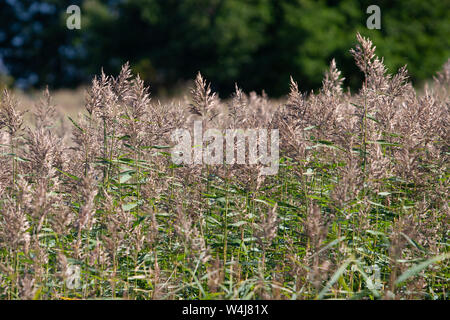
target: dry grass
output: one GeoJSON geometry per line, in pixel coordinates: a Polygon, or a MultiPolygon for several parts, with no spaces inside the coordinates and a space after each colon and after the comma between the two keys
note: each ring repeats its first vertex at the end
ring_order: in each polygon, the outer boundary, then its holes
{"type": "MultiPolygon", "coordinates": [[[[52,92],[52,100],[58,113],[62,114],[75,115],[82,111],[84,107],[84,99],[86,88],[82,87],[75,89],[60,89],[56,91],[52,92]]],[[[19,103],[19,108],[24,109],[31,109],[36,102],[40,100],[42,93],[38,91],[25,92],[17,89],[12,92],[19,103]]]]}
{"type": "Polygon", "coordinates": [[[352,51],[357,65],[366,76],[360,93],[353,95],[343,92],[341,76],[333,60],[319,93],[304,94],[293,80],[287,103],[279,104],[254,93],[247,95],[237,88],[231,100],[222,101],[211,92],[205,80],[198,74],[191,97],[179,102],[163,103],[153,102],[141,79],[132,77],[127,65],[116,78],[103,74],[94,80],[86,95],[85,112],[70,118],[70,127],[57,120],[57,103],[47,91],[29,114],[33,125],[25,126],[21,109],[8,91],[3,93],[0,111],[0,297],[4,299],[116,298],[131,299],[313,299],[320,298],[373,299],[447,299],[449,274],[449,107],[450,61],[436,78],[433,86],[419,96],[408,81],[405,67],[393,75],[387,74],[383,64],[375,55],[372,43],[358,35],[359,46],[352,51]],[[203,120],[203,128],[278,128],[280,132],[280,172],[274,176],[260,176],[258,167],[249,165],[183,166],[173,164],[170,158],[171,134],[175,128],[190,128],[194,119],[203,120]]]}

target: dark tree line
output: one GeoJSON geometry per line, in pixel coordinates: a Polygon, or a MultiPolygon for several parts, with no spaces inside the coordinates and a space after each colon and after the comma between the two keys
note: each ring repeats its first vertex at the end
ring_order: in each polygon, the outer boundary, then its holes
{"type": "Polygon", "coordinates": [[[108,73],[116,73],[124,62],[129,61],[136,72],[156,90],[170,89],[188,79],[192,79],[199,70],[223,93],[232,92],[236,81],[244,90],[266,90],[271,96],[286,93],[290,74],[299,82],[302,90],[314,89],[320,85],[323,73],[333,56],[346,78],[346,85],[355,88],[362,76],[356,68],[348,51],[354,44],[357,30],[371,38],[377,46],[377,54],[385,57],[385,63],[392,72],[407,63],[413,81],[417,83],[431,77],[450,56],[450,2],[441,0],[377,1],[344,0],[340,1],[286,0],[93,0],[0,0],[0,57],[16,85],[40,87],[48,84],[52,87],[71,87],[87,81],[102,68],[108,73]],[[66,8],[73,4],[81,6],[81,30],[66,29],[66,8]],[[375,3],[381,8],[381,30],[368,30],[366,8],[375,3]]]}

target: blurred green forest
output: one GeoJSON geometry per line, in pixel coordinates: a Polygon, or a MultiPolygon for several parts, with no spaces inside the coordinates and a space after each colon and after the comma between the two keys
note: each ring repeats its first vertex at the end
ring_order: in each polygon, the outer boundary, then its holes
{"type": "Polygon", "coordinates": [[[186,81],[194,78],[197,71],[201,71],[221,94],[227,95],[233,90],[236,83],[246,91],[264,89],[271,97],[287,93],[290,74],[299,82],[302,91],[318,88],[331,59],[335,58],[346,79],[345,85],[355,90],[362,77],[348,51],[355,45],[357,32],[370,37],[377,46],[377,54],[384,57],[390,73],[407,63],[413,83],[419,84],[433,75],[450,56],[450,0],[369,1],[347,0],[338,1],[286,0],[54,0],[43,1],[23,0],[0,0],[0,73],[7,74],[0,77],[11,85],[38,88],[48,85],[52,88],[75,87],[88,81],[103,68],[106,74],[116,74],[124,62],[129,61],[133,69],[157,92],[169,92],[186,81]],[[374,3],[381,8],[381,30],[370,30],[366,27],[367,7],[374,3]],[[81,30],[70,30],[66,27],[67,7],[74,4],[81,7],[81,30]]]}

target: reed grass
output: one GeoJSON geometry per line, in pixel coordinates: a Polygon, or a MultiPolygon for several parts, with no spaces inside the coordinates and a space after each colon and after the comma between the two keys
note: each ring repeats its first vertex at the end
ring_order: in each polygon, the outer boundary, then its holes
{"type": "Polygon", "coordinates": [[[291,91],[285,103],[278,103],[253,92],[247,95],[238,88],[230,100],[220,100],[199,73],[191,94],[182,101],[162,104],[151,99],[150,92],[139,77],[133,77],[127,64],[116,78],[103,74],[94,79],[86,94],[85,111],[75,118],[70,117],[71,130],[59,128],[51,94],[46,90],[32,113],[33,125],[26,123],[13,97],[5,90],[2,96],[0,114],[0,299],[420,299],[449,299],[449,263],[449,108],[450,60],[436,77],[432,88],[428,87],[419,95],[408,81],[406,67],[393,74],[388,73],[371,42],[357,34],[358,46],[351,51],[365,79],[360,92],[352,94],[343,90],[341,74],[333,60],[318,92],[302,93],[298,84],[291,78],[291,91]],[[258,166],[240,165],[201,166],[175,165],[170,158],[171,134],[177,128],[191,128],[193,120],[201,120],[204,128],[275,128],[280,130],[280,170],[276,176],[260,176],[258,166]]]}

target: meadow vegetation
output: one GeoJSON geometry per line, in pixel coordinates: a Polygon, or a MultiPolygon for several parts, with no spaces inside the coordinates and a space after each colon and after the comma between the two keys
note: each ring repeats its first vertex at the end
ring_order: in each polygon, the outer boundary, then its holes
{"type": "Polygon", "coordinates": [[[27,122],[13,95],[5,90],[0,99],[0,298],[5,299],[402,299],[449,299],[449,263],[449,111],[450,59],[436,76],[433,84],[418,94],[409,81],[405,66],[393,74],[389,74],[371,42],[357,34],[358,45],[351,52],[365,79],[358,93],[343,91],[341,74],[333,59],[318,92],[301,93],[301,85],[291,79],[291,91],[284,104],[270,100],[265,94],[245,93],[237,87],[231,99],[221,101],[199,73],[190,96],[177,102],[161,103],[150,99],[150,91],[139,77],[133,77],[127,64],[116,78],[103,74],[93,80],[86,93],[85,111],[70,119],[71,128],[58,125],[54,104],[48,91],[29,113],[33,121],[27,122]],[[175,165],[171,160],[171,133],[178,128],[192,128],[193,120],[201,120],[204,128],[253,128],[278,129],[280,138],[280,165],[278,174],[263,176],[256,165],[175,165]]]}

